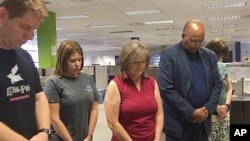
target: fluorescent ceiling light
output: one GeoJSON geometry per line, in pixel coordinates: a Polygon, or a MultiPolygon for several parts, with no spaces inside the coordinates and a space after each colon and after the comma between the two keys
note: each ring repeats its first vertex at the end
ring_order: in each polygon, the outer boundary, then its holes
{"type": "Polygon", "coordinates": [[[169,23],[174,23],[174,21],[172,20],[169,20],[165,21],[154,21],[148,22],[144,22],[144,24],[156,24],[169,23]]]}
{"type": "Polygon", "coordinates": [[[130,33],[134,31],[128,30],[126,31],[113,31],[109,33],[130,33]]]}
{"type": "Polygon", "coordinates": [[[129,15],[135,15],[148,14],[152,14],[159,13],[163,12],[159,9],[154,9],[156,10],[146,10],[132,11],[123,12],[124,14],[129,15]]]}
{"type": "Polygon", "coordinates": [[[237,29],[235,30],[236,32],[241,31],[248,31],[248,29],[237,29]]]}
{"type": "Polygon", "coordinates": [[[115,43],[120,41],[118,40],[115,40],[111,41],[102,41],[105,43],[115,43]]]}
{"type": "Polygon", "coordinates": [[[171,27],[163,28],[155,29],[158,31],[169,30],[173,31],[174,30],[182,30],[184,28],[180,27],[176,27],[172,25],[169,26],[171,27]]]}
{"type": "Polygon", "coordinates": [[[208,21],[221,20],[229,20],[238,19],[241,17],[239,16],[222,16],[220,17],[211,17],[207,19],[208,21]]]}
{"type": "Polygon", "coordinates": [[[213,28],[220,28],[231,27],[235,27],[239,25],[237,24],[218,24],[216,25],[212,25],[208,27],[213,28]]]}
{"type": "Polygon", "coordinates": [[[250,15],[242,15],[239,17],[244,18],[250,18],[250,15]]]}
{"type": "Polygon", "coordinates": [[[61,42],[65,40],[68,40],[63,38],[61,39],[57,39],[57,42],[61,42]]]}
{"type": "Polygon", "coordinates": [[[81,19],[89,17],[90,16],[84,15],[76,15],[74,16],[58,16],[57,19],[60,20],[68,20],[81,19]]]}
{"type": "Polygon", "coordinates": [[[68,36],[77,36],[88,35],[85,33],[74,33],[70,34],[65,34],[68,36]]]}
{"type": "Polygon", "coordinates": [[[104,28],[111,27],[115,27],[115,25],[111,24],[107,25],[89,25],[86,27],[93,28],[104,28]]]}
{"type": "Polygon", "coordinates": [[[155,29],[159,31],[164,30],[170,30],[172,28],[168,27],[170,28],[165,28],[155,29]]]}
{"type": "Polygon", "coordinates": [[[227,32],[234,32],[236,30],[232,29],[228,29],[226,30],[220,29],[222,30],[215,30],[210,33],[214,33],[227,32]]]}
{"type": "Polygon", "coordinates": [[[178,36],[182,34],[183,33],[160,33],[155,35],[161,36],[170,35],[175,35],[173,36],[177,35],[178,35],[178,36]]]}
{"type": "Polygon", "coordinates": [[[246,0],[245,2],[234,3],[230,3],[216,4],[205,5],[204,7],[204,5],[202,6],[205,11],[205,9],[209,9],[224,8],[231,8],[238,7],[242,7],[246,6],[246,2],[247,4],[246,0]]]}
{"type": "Polygon", "coordinates": [[[92,37],[90,38],[85,38],[82,40],[96,40],[103,39],[107,39],[107,37],[92,37]]]}

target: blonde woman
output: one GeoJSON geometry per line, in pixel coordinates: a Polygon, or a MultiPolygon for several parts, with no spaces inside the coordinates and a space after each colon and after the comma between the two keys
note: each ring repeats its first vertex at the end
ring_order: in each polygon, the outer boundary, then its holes
{"type": "Polygon", "coordinates": [[[145,72],[149,66],[150,56],[148,50],[145,45],[135,39],[124,46],[120,54],[120,66],[121,68],[120,75],[118,75],[109,83],[105,97],[104,103],[106,116],[109,128],[113,131],[112,141],[160,141],[161,134],[163,126],[163,113],[161,100],[158,86],[154,78],[146,75],[145,72]]]}

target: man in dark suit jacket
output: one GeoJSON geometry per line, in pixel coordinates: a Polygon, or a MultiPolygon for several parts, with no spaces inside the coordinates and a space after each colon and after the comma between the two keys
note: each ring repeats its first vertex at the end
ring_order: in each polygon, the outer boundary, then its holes
{"type": "Polygon", "coordinates": [[[162,52],[159,67],[158,80],[160,91],[163,100],[164,114],[164,130],[166,137],[166,141],[207,141],[211,128],[211,115],[215,110],[221,91],[222,83],[220,80],[220,75],[217,68],[217,62],[215,54],[211,51],[205,48],[201,47],[204,44],[205,30],[204,24],[198,20],[190,20],[184,25],[182,36],[182,41],[166,49],[162,52]]]}

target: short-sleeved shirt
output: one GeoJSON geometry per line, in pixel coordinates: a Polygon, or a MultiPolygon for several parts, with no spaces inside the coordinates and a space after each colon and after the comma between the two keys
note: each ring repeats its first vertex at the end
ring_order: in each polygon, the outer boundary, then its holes
{"type": "Polygon", "coordinates": [[[35,110],[35,97],[36,93],[42,92],[42,88],[40,82],[39,76],[37,70],[31,57],[28,52],[20,48],[16,49],[8,50],[0,49],[0,121],[7,125],[9,127],[16,132],[29,139],[37,134],[37,126],[35,110]]]}
{"type": "Polygon", "coordinates": [[[98,101],[98,94],[95,83],[90,75],[83,73],[79,73],[78,77],[74,78],[60,77],[56,76],[52,76],[47,79],[45,83],[45,88],[44,90],[47,96],[50,103],[60,103],[60,118],[68,130],[72,137],[74,141],[82,141],[87,135],[88,128],[91,109],[92,107],[93,101],[98,101]]]}
{"type": "MultiPolygon", "coordinates": [[[[156,102],[154,90],[155,90],[155,81],[153,77],[143,77],[141,80],[140,87],[140,91],[137,89],[132,80],[128,77],[123,77],[117,76],[113,79],[117,85],[120,92],[121,99],[119,117],[119,121],[124,128],[132,139],[134,141],[151,141],[153,140],[155,135],[156,121],[156,114],[158,109],[157,102],[156,102]]],[[[112,141],[118,141],[118,140],[113,134],[112,141]]]]}
{"type": "Polygon", "coordinates": [[[217,65],[218,67],[219,72],[221,76],[222,84],[222,89],[219,101],[219,104],[223,104],[225,103],[227,98],[227,94],[226,90],[227,84],[225,78],[228,77],[228,70],[226,66],[223,62],[218,61],[217,65]]]}

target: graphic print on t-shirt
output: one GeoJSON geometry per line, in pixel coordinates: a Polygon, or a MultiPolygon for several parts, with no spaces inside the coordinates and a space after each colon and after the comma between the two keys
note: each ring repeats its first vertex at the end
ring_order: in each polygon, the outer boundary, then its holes
{"type": "Polygon", "coordinates": [[[11,83],[14,84],[16,82],[23,80],[21,76],[19,75],[21,74],[16,74],[18,70],[19,69],[17,65],[15,65],[11,70],[11,72],[7,77],[11,79],[11,83]]]}
{"type": "Polygon", "coordinates": [[[9,78],[12,85],[8,86],[6,92],[7,90],[6,94],[7,92],[7,97],[8,97],[10,101],[17,101],[29,98],[30,97],[28,93],[29,93],[31,89],[29,85],[16,85],[17,82],[22,81],[23,81],[23,79],[20,74],[18,74],[19,67],[17,66],[19,65],[15,65],[11,70],[9,74],[5,77],[9,78]]]}

